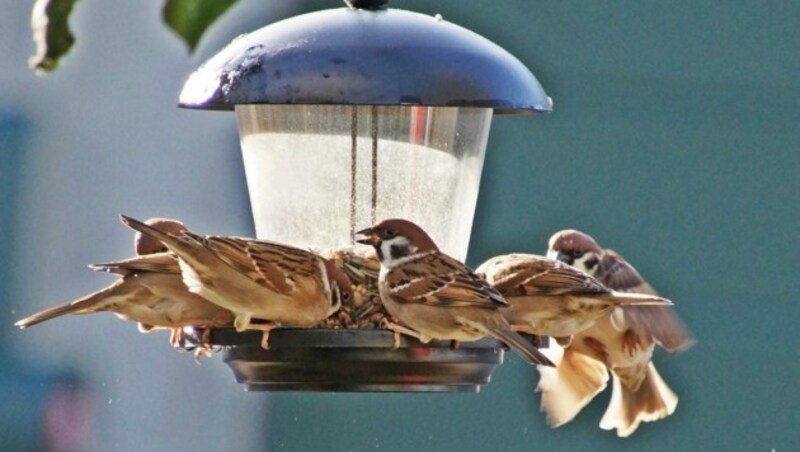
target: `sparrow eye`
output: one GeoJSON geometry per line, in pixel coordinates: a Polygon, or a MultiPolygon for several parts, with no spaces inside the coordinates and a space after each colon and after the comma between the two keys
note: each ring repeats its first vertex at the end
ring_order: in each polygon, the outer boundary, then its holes
{"type": "Polygon", "coordinates": [[[397,231],[393,229],[388,229],[384,231],[384,234],[386,238],[392,238],[396,236],[397,235],[397,231]]]}

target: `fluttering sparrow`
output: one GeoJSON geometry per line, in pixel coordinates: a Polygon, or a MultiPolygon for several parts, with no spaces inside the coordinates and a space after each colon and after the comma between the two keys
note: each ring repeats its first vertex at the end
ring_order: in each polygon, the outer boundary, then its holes
{"type": "Polygon", "coordinates": [[[503,314],[516,330],[531,334],[555,337],[562,345],[568,344],[572,335],[591,327],[597,319],[608,315],[614,307],[627,304],[645,305],[649,304],[668,305],[670,301],[656,296],[633,294],[612,291],[591,276],[564,263],[537,255],[517,253],[492,257],[477,268],[475,272],[504,296],[510,306],[503,314]]]}
{"type": "MultiPolygon", "coordinates": [[[[542,393],[542,408],[552,426],[559,426],[569,421],[606,386],[610,369],[613,378],[612,395],[607,409],[600,422],[600,427],[607,430],[616,429],[619,437],[627,437],[635,431],[641,422],[655,421],[671,415],[677,407],[678,398],[660,376],[652,362],[654,348],[656,343],[669,351],[682,350],[691,345],[692,340],[672,309],[666,306],[621,306],[597,321],[594,326],[575,335],[572,344],[563,350],[563,355],[556,369],[540,368],[541,374],[539,389],[542,393]]],[[[614,251],[602,249],[590,236],[575,230],[564,230],[553,235],[549,242],[548,256],[560,260],[596,277],[600,282],[614,290],[655,295],[655,291],[630,264],[614,251]]]]}
{"type": "Polygon", "coordinates": [[[551,366],[551,362],[528,341],[513,330],[501,312],[508,308],[508,304],[502,296],[461,262],[441,252],[425,231],[410,221],[399,219],[387,219],[357,233],[356,241],[373,246],[381,263],[379,278],[379,290],[383,304],[389,313],[405,325],[408,329],[393,328],[398,331],[415,336],[423,343],[433,339],[462,341],[473,341],[488,336],[505,343],[530,363],[551,366]]]}
{"type": "Polygon", "coordinates": [[[234,325],[237,331],[252,329],[263,331],[262,347],[268,348],[269,331],[277,327],[312,327],[338,310],[343,300],[352,298],[351,284],[346,275],[329,261],[312,252],[273,242],[245,238],[218,236],[201,236],[185,231],[180,235],[164,233],[122,214],[122,222],[135,230],[156,239],[177,255],[184,282],[189,291],[233,312],[235,316],[234,325]],[[254,318],[268,323],[253,323],[254,318]]]}
{"type": "MultiPolygon", "coordinates": [[[[212,303],[197,295],[189,292],[182,281],[180,267],[176,256],[168,252],[161,252],[162,244],[138,236],[134,245],[139,256],[122,261],[91,265],[93,269],[117,274],[121,277],[110,286],[69,303],[44,310],[19,321],[14,324],[23,329],[65,314],[87,314],[99,312],[111,312],[123,319],[138,322],[140,331],[145,332],[155,329],[168,329],[172,331],[170,342],[175,347],[180,340],[183,328],[189,326],[207,329],[232,324],[233,313],[212,303]]],[[[175,220],[152,219],[147,222],[157,229],[178,232],[186,228],[175,220]]]]}
{"type": "MultiPolygon", "coordinates": [[[[595,277],[603,284],[613,290],[622,292],[655,295],[656,291],[648,284],[632,265],[627,262],[621,255],[610,249],[602,249],[593,238],[586,234],[575,230],[563,230],[553,235],[549,242],[547,257],[564,262],[595,277]]],[[[686,348],[692,344],[692,340],[673,308],[668,306],[649,306],[633,309],[623,309],[624,319],[632,333],[641,336],[650,336],[659,346],[668,351],[679,351],[686,348]]]]}

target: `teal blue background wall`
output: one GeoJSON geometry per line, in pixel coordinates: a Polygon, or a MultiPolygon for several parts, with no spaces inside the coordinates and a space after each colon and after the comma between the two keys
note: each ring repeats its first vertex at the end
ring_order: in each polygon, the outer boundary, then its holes
{"type": "Polygon", "coordinates": [[[37,450],[55,375],[73,375],[90,406],[84,422],[89,450],[327,451],[707,450],[800,451],[800,341],[797,337],[800,260],[800,1],[618,0],[613,2],[502,0],[391,0],[392,5],[443,17],[494,40],[531,67],[555,102],[554,114],[543,117],[497,117],[491,134],[469,257],[472,266],[493,255],[514,251],[543,252],[549,234],[564,227],[581,228],[626,255],[659,290],[673,299],[698,343],[683,355],[655,357],[662,376],[681,397],[675,416],[642,427],[628,440],[596,427],[609,399],[604,393],[570,424],[555,430],[546,427],[534,389],[538,373],[511,354],[482,393],[453,395],[245,393],[217,357],[197,366],[189,354],[172,351],[165,333],[140,334],[135,326],[105,314],[61,319],[22,332],[10,325],[14,319],[101,288],[114,278],[87,270],[85,264],[125,258],[131,255],[131,233],[116,220],[120,211],[139,217],[178,217],[199,233],[253,234],[233,115],[176,109],[176,97],[187,74],[237,35],[304,9],[339,7],[340,0],[242,0],[208,32],[193,57],[160,22],[161,2],[78,2],[71,22],[78,42],[57,73],[37,78],[26,67],[34,49],[29,30],[30,2],[7,2],[0,18],[0,211],[0,291],[1,381],[0,450],[37,450]]]}
{"type": "Polygon", "coordinates": [[[543,252],[550,233],[565,227],[581,228],[624,254],[659,290],[673,299],[698,343],[684,355],[655,357],[659,371],[681,398],[675,415],[663,421],[644,425],[629,439],[621,440],[597,427],[609,396],[604,393],[571,423],[554,431],[546,427],[534,388],[539,374],[511,354],[482,393],[465,395],[273,394],[269,445],[275,450],[461,450],[800,450],[800,341],[797,336],[800,306],[800,2],[627,1],[605,2],[455,1],[394,1],[394,6],[442,16],[496,41],[532,69],[556,104],[549,117],[497,117],[493,124],[468,262],[474,266],[493,255],[514,251],[543,252]]]}

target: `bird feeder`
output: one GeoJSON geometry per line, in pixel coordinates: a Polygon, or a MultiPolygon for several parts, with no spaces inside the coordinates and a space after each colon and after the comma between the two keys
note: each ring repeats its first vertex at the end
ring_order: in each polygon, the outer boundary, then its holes
{"type": "Polygon", "coordinates": [[[257,237],[300,246],[325,249],[351,245],[355,232],[384,218],[406,218],[422,226],[445,253],[464,261],[466,256],[492,116],[551,112],[552,103],[537,80],[522,63],[496,44],[443,18],[383,7],[384,0],[351,0],[346,7],[310,13],[277,22],[236,39],[191,75],[180,93],[179,105],[186,109],[235,110],[257,237]]]}

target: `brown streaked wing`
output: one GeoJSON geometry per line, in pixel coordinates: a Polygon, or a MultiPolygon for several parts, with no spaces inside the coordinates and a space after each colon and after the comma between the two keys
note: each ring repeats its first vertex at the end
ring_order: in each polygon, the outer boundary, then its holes
{"type": "Polygon", "coordinates": [[[246,251],[256,269],[265,279],[267,286],[279,293],[289,295],[297,286],[296,282],[297,278],[313,278],[321,288],[322,284],[320,270],[321,258],[315,254],[307,251],[273,242],[252,240],[247,243],[246,251]]]}
{"type": "Polygon", "coordinates": [[[255,269],[250,259],[245,250],[247,239],[235,237],[213,236],[202,236],[186,231],[183,236],[194,241],[210,250],[220,259],[231,267],[255,281],[263,283],[263,278],[255,269]]]}
{"type": "Polygon", "coordinates": [[[492,309],[506,306],[507,302],[500,294],[460,262],[448,256],[438,253],[430,253],[392,270],[387,276],[387,282],[392,291],[393,295],[397,301],[411,303],[423,303],[448,307],[474,307],[492,309]]]}
{"type": "Polygon", "coordinates": [[[494,287],[507,296],[516,295],[532,295],[536,294],[549,295],[555,295],[573,293],[577,294],[608,293],[609,290],[592,277],[568,265],[540,257],[533,257],[520,263],[511,265],[496,274],[494,287]]]}

